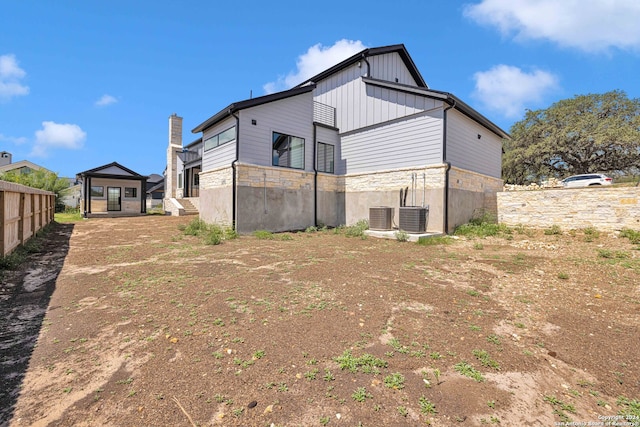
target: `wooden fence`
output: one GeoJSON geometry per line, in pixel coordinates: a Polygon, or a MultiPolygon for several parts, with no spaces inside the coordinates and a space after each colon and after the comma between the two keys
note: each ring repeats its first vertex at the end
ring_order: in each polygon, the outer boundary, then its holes
{"type": "Polygon", "coordinates": [[[5,256],[12,252],[16,247],[24,243],[46,225],[53,221],[55,208],[55,193],[37,189],[22,185],[4,181],[0,181],[0,256],[5,256]]]}

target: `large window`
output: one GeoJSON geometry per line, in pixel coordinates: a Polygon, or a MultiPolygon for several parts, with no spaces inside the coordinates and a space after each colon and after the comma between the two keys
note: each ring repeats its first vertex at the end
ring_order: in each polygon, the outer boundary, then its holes
{"type": "Polygon", "coordinates": [[[320,172],[330,173],[334,173],[334,146],[329,144],[318,142],[317,153],[317,170],[320,172]]]}
{"type": "Polygon", "coordinates": [[[91,186],[91,197],[104,197],[104,187],[102,186],[91,186]]]}
{"type": "Polygon", "coordinates": [[[235,126],[234,126],[218,134],[212,136],[208,138],[204,141],[204,150],[207,151],[218,146],[225,144],[229,142],[235,141],[236,137],[236,130],[235,126]]]}
{"type": "Polygon", "coordinates": [[[277,166],[299,169],[304,169],[304,150],[305,140],[301,138],[279,133],[273,132],[272,144],[273,149],[272,160],[272,165],[277,166]]]}

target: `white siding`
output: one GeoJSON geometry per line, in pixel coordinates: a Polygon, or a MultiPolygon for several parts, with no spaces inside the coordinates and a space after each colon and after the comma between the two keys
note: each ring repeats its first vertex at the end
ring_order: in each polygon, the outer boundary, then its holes
{"type": "MultiPolygon", "coordinates": [[[[360,77],[366,75],[367,69],[366,63],[362,61],[359,66],[355,64],[317,83],[317,87],[314,91],[314,100],[333,107],[337,109],[336,126],[343,132],[347,132],[393,119],[433,108],[434,102],[418,95],[412,95],[372,86],[367,87],[360,77]]],[[[379,55],[367,58],[371,65],[371,77],[394,82],[397,77],[399,83],[415,85],[415,82],[397,52],[383,55],[379,55]]]]}
{"type": "Polygon", "coordinates": [[[447,112],[447,160],[454,166],[471,171],[498,178],[501,178],[501,167],[502,141],[500,137],[461,113],[452,109],[447,112]],[[479,134],[481,138],[477,139],[479,134]]]}
{"type": "Polygon", "coordinates": [[[296,96],[245,109],[239,112],[240,116],[240,149],[239,158],[240,162],[264,166],[272,166],[272,133],[276,132],[305,139],[305,153],[304,170],[313,171],[313,107],[312,96],[310,92],[296,96]],[[256,125],[252,125],[252,120],[256,120],[256,125]]]}
{"type": "Polygon", "coordinates": [[[441,163],[442,131],[442,108],[432,111],[383,124],[352,134],[342,136],[342,156],[346,161],[346,173],[353,173],[385,170],[408,167],[422,167],[428,165],[441,163]]]}
{"type": "Polygon", "coordinates": [[[397,82],[403,84],[416,86],[416,82],[405,65],[401,57],[397,52],[374,56],[367,58],[371,66],[371,76],[368,77],[394,82],[398,79],[397,82]]]}
{"type": "MultiPolygon", "coordinates": [[[[235,159],[235,150],[236,142],[231,142],[204,152],[203,151],[202,164],[202,171],[205,172],[209,170],[217,169],[221,167],[230,166],[235,159]]],[[[235,125],[237,120],[233,117],[231,117],[204,131],[203,136],[203,144],[206,139],[223,131],[235,125]]]]}

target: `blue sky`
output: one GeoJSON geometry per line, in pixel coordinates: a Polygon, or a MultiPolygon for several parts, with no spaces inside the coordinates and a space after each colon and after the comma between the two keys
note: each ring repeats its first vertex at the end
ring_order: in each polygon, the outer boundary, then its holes
{"type": "Polygon", "coordinates": [[[184,118],[183,140],[187,143],[199,137],[189,131],[230,103],[290,87],[366,47],[404,44],[430,88],[453,93],[507,131],[524,116],[525,109],[545,108],[559,100],[583,94],[622,90],[631,98],[640,98],[640,2],[633,0],[503,0],[448,1],[420,0],[351,2],[327,0],[323,2],[257,1],[214,2],[210,1],[35,1],[0,0],[0,150],[13,153],[13,162],[26,159],[67,177],[115,161],[141,174],[163,173],[168,139],[168,117],[174,112],[184,118]]]}

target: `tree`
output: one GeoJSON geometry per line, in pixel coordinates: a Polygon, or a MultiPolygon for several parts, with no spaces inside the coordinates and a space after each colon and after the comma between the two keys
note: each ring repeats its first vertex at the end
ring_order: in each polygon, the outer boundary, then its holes
{"type": "Polygon", "coordinates": [[[0,180],[17,183],[31,187],[53,192],[56,194],[56,211],[59,211],[63,207],[61,204],[61,192],[65,189],[69,187],[69,181],[63,178],[59,178],[57,174],[52,172],[40,170],[32,170],[26,173],[12,171],[0,174],[0,180]]]}
{"type": "Polygon", "coordinates": [[[517,184],[525,184],[552,177],[560,178],[568,175],[599,172],[612,174],[627,173],[638,170],[640,163],[640,99],[629,99],[624,92],[616,90],[602,94],[581,95],[555,103],[545,110],[527,111],[525,118],[513,125],[510,132],[513,139],[504,142],[503,175],[505,182],[517,184]]]}

